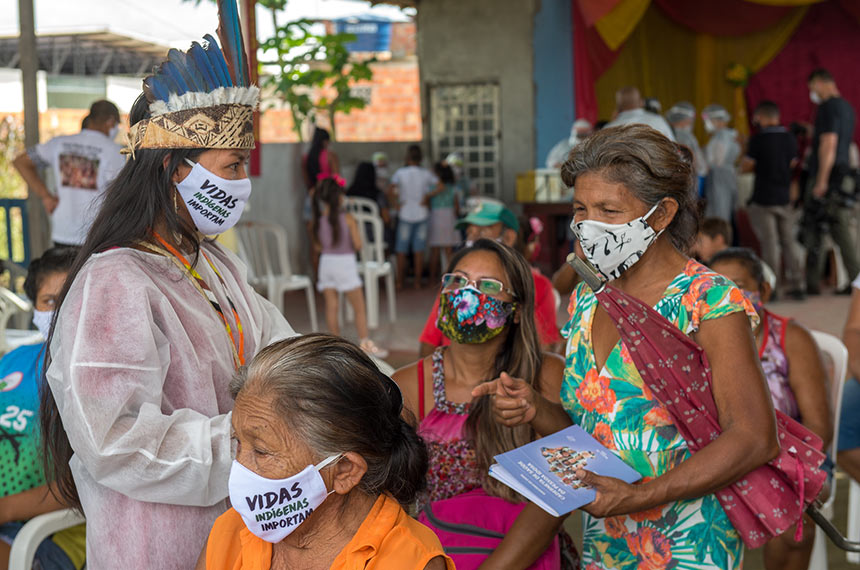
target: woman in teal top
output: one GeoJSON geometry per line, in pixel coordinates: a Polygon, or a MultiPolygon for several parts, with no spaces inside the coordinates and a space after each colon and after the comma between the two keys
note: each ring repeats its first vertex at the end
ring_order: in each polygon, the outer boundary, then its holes
{"type": "MultiPolygon", "coordinates": [[[[776,456],[778,451],[774,415],[753,342],[751,323],[756,314],[735,285],[684,255],[696,231],[692,157],[689,150],[673,143],[649,127],[635,125],[601,130],[575,149],[561,170],[566,185],[575,187],[573,230],[578,239],[577,254],[585,258],[616,287],[648,303],[702,346],[712,366],[714,396],[723,433],[692,456],[665,408],[656,401],[639,374],[612,321],[583,283],[571,295],[570,320],[563,331],[567,339],[565,375],[561,391],[562,405],[554,405],[533,392],[523,381],[505,375],[476,389],[474,395],[493,395],[497,419],[509,426],[528,421],[540,434],[549,434],[576,422],[643,475],[643,480],[634,485],[581,470],[577,476],[597,490],[596,500],[585,506],[583,564],[587,570],[608,568],[691,569],[739,568],[742,561],[742,542],[713,493],[776,456]]],[[[532,521],[518,530],[522,540],[539,540],[553,518],[534,507],[532,521]]]]}

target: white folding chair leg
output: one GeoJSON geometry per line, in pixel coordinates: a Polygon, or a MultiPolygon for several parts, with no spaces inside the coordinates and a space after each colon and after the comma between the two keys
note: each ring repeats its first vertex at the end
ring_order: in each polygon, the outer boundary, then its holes
{"type": "Polygon", "coordinates": [[[822,529],[816,526],[815,529],[815,537],[808,570],[828,570],[827,538],[822,529]]]}
{"type": "MultiPolygon", "coordinates": [[[[848,534],[847,538],[849,541],[860,542],[860,484],[854,480],[850,480],[848,514],[848,534]]],[[[860,564],[860,553],[848,553],[847,556],[848,561],[855,564],[860,564]]]]}
{"type": "Polygon", "coordinates": [[[309,284],[306,288],[306,293],[311,324],[311,328],[313,332],[317,332],[318,330],[317,312],[316,311],[314,289],[312,284],[309,284]]]}
{"type": "Polygon", "coordinates": [[[386,276],[386,286],[388,301],[388,305],[389,319],[392,324],[396,321],[396,295],[394,283],[394,274],[392,269],[386,276]]]}
{"type": "Polygon", "coordinates": [[[375,276],[367,275],[364,282],[366,302],[367,323],[368,329],[377,329],[379,325],[379,293],[378,278],[375,276]]]}
{"type": "Polygon", "coordinates": [[[70,508],[43,514],[30,519],[20,530],[12,543],[9,560],[9,570],[28,570],[32,568],[36,550],[44,539],[61,530],[72,527],[85,521],[82,515],[70,508]]]}

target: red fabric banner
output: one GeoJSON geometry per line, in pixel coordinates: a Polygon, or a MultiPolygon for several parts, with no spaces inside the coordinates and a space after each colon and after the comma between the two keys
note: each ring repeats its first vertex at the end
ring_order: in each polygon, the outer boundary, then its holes
{"type": "Polygon", "coordinates": [[[794,8],[790,6],[767,6],[741,0],[698,0],[694,2],[687,0],[652,0],[672,20],[698,33],[720,36],[739,36],[767,29],[781,20],[794,8]]]}
{"type": "Polygon", "coordinates": [[[598,120],[598,105],[594,88],[597,80],[616,60],[618,53],[609,49],[599,35],[595,28],[587,26],[578,0],[571,0],[572,4],[573,33],[574,37],[573,46],[575,102],[575,114],[577,118],[585,118],[593,124],[598,120]]]}
{"type": "MultiPolygon", "coordinates": [[[[842,95],[860,114],[860,82],[856,82],[857,56],[860,51],[860,25],[854,17],[843,9],[838,2],[824,2],[812,6],[795,33],[780,53],[767,65],[751,78],[746,90],[746,95],[751,117],[751,110],[763,99],[773,100],[780,106],[782,122],[787,125],[794,121],[814,122],[816,106],[810,102],[807,82],[808,74],[818,67],[826,68],[834,77],[842,95]]],[[[860,141],[860,127],[855,132],[855,141],[860,141]]]]}
{"type": "Polygon", "coordinates": [[[589,28],[593,27],[596,22],[608,14],[622,0],[577,0],[580,7],[585,25],[589,28]]]}

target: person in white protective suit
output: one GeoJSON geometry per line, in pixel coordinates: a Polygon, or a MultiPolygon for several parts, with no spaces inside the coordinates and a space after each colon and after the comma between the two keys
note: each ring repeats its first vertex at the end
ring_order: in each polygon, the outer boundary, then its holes
{"type": "Polygon", "coordinates": [[[730,115],[725,108],[717,104],[711,104],[704,108],[701,114],[705,125],[705,129],[710,138],[704,150],[706,160],[708,164],[708,173],[705,184],[704,195],[706,202],[704,217],[717,217],[733,223],[734,213],[738,206],[738,183],[736,165],[742,150],[738,140],[738,132],[729,127],[730,115]]]}
{"type": "Polygon", "coordinates": [[[547,156],[546,163],[546,168],[557,169],[566,161],[568,155],[574,146],[583,140],[591,134],[593,130],[592,124],[587,119],[579,118],[572,125],[569,138],[560,141],[554,145],[547,156]]]}
{"type": "MultiPolygon", "coordinates": [[[[254,140],[252,119],[259,91],[231,64],[228,87],[210,83],[220,77],[210,69],[181,73],[198,79],[196,91],[177,97],[175,81],[166,81],[162,74],[177,68],[163,65],[144,81],[144,91],[131,109],[127,150],[130,157],[106,193],[104,201],[60,296],[49,346],[42,424],[48,454],[47,467],[67,504],[81,506],[87,522],[87,565],[90,570],[191,569],[215,519],[226,510],[231,462],[231,411],[233,404],[228,385],[237,369],[272,341],[296,335],[284,317],[246,283],[246,267],[231,252],[204,236],[221,233],[236,223],[252,190],[245,168],[254,140]]],[[[211,35],[207,42],[169,60],[182,66],[215,61],[226,71],[225,59],[238,52],[222,38],[223,56],[211,35]]]]}

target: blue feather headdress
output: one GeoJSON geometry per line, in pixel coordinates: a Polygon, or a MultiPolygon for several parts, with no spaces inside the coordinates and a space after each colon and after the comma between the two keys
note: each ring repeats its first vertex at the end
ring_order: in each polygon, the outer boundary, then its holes
{"type": "Polygon", "coordinates": [[[250,84],[248,62],[244,46],[236,0],[218,0],[219,18],[218,34],[221,45],[209,34],[205,35],[203,43],[194,42],[186,53],[175,49],[169,50],[167,59],[143,80],[143,93],[149,104],[151,118],[139,122],[131,128],[128,137],[128,150],[133,156],[135,150],[143,148],[254,148],[253,113],[259,99],[259,87],[250,84]]]}

